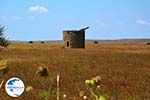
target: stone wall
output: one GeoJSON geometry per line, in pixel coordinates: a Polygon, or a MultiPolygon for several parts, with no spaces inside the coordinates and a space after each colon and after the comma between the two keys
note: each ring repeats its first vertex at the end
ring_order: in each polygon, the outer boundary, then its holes
{"type": "Polygon", "coordinates": [[[79,31],[73,30],[69,30],[67,31],[63,31],[63,36],[64,44],[65,48],[85,48],[85,31],[79,31]]]}

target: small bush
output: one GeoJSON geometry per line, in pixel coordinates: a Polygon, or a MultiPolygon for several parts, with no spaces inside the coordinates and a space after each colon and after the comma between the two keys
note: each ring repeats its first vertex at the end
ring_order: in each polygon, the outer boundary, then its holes
{"type": "Polygon", "coordinates": [[[34,41],[30,41],[28,42],[32,44],[33,42],[34,41]]]}
{"type": "Polygon", "coordinates": [[[96,44],[100,43],[97,41],[92,42],[95,44],[96,44]]]}
{"type": "Polygon", "coordinates": [[[36,70],[36,74],[38,74],[40,76],[48,76],[48,68],[43,65],[43,66],[38,67],[37,72],[36,70]]]}
{"type": "Polygon", "coordinates": [[[150,42],[147,42],[146,45],[150,45],[150,42]]]}
{"type": "Polygon", "coordinates": [[[4,36],[5,27],[0,25],[0,46],[7,47],[9,44],[9,42],[4,36]]]}
{"type": "Polygon", "coordinates": [[[57,96],[57,92],[56,89],[51,89],[51,88],[47,91],[42,91],[38,93],[38,96],[40,100],[48,100],[50,96],[51,97],[56,97],[57,96]]]}
{"type": "Polygon", "coordinates": [[[0,44],[1,46],[6,47],[10,44],[9,41],[4,38],[1,38],[0,40],[0,44]]]}
{"type": "Polygon", "coordinates": [[[85,80],[85,84],[92,97],[95,99],[93,100],[106,100],[107,96],[107,94],[102,92],[101,87],[101,77],[99,76],[95,76],[97,77],[93,77],[93,78],[89,80],[85,80]]]}
{"type": "Polygon", "coordinates": [[[46,42],[42,41],[41,40],[41,44],[44,44],[46,42]]]}

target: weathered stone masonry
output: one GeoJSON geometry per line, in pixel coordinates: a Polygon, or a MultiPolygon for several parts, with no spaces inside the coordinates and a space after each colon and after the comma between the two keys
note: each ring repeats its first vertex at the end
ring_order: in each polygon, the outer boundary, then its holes
{"type": "Polygon", "coordinates": [[[85,30],[89,28],[90,27],[86,27],[86,28],[79,30],[67,30],[63,31],[63,36],[64,44],[65,48],[85,48],[85,30]]]}

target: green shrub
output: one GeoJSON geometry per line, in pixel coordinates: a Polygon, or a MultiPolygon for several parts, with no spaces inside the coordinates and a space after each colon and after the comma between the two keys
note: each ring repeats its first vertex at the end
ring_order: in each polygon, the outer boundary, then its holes
{"type": "Polygon", "coordinates": [[[93,99],[96,100],[106,100],[107,95],[101,91],[100,86],[101,86],[101,82],[99,81],[101,81],[101,77],[99,76],[95,76],[97,77],[93,77],[93,78],[89,80],[85,80],[85,84],[93,99]]]}
{"type": "Polygon", "coordinates": [[[3,37],[4,33],[5,27],[0,25],[0,46],[7,47],[9,44],[8,38],[7,40],[4,36],[3,37]]]}
{"type": "Polygon", "coordinates": [[[56,97],[57,96],[57,92],[56,89],[53,89],[51,88],[47,91],[42,91],[38,93],[38,96],[40,100],[48,100],[50,96],[51,97],[56,97]]]}
{"type": "Polygon", "coordinates": [[[97,41],[92,42],[95,44],[96,44],[100,43],[97,41]]]}
{"type": "Polygon", "coordinates": [[[33,42],[34,41],[30,41],[28,42],[32,44],[33,42]]]}
{"type": "Polygon", "coordinates": [[[42,41],[41,40],[41,44],[44,44],[46,42],[42,41]]]}
{"type": "Polygon", "coordinates": [[[150,42],[147,42],[146,45],[150,45],[150,42]]]}

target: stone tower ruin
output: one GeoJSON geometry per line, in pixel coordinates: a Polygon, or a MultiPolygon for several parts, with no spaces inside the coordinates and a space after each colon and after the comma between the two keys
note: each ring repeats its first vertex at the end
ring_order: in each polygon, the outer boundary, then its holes
{"type": "Polygon", "coordinates": [[[63,35],[64,47],[67,48],[85,48],[85,30],[89,28],[90,27],[88,27],[78,30],[67,30],[63,31],[63,35]]]}

